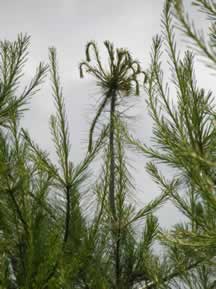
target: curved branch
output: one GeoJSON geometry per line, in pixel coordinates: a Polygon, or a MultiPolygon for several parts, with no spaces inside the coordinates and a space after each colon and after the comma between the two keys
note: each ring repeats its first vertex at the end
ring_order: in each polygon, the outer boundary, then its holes
{"type": "Polygon", "coordinates": [[[79,67],[80,73],[80,77],[83,78],[84,76],[83,71],[83,67],[85,67],[87,72],[91,73],[102,82],[104,81],[103,77],[100,72],[97,68],[90,65],[86,62],[81,62],[83,63],[80,63],[79,67]]]}
{"type": "Polygon", "coordinates": [[[95,55],[98,66],[100,70],[104,77],[106,76],[106,75],[103,69],[100,58],[98,50],[95,42],[94,41],[90,41],[92,42],[87,43],[86,50],[86,58],[89,63],[91,61],[90,54],[90,49],[92,46],[95,55]]]}
{"type": "Polygon", "coordinates": [[[110,69],[112,75],[114,68],[114,57],[115,57],[113,44],[108,41],[104,41],[104,44],[107,49],[109,55],[110,61],[110,69]]]}
{"type": "Polygon", "coordinates": [[[95,127],[96,124],[102,112],[106,105],[107,101],[109,97],[109,95],[107,95],[100,105],[95,117],[93,120],[90,130],[89,135],[89,140],[88,151],[91,152],[92,148],[93,138],[93,134],[95,127]]]}

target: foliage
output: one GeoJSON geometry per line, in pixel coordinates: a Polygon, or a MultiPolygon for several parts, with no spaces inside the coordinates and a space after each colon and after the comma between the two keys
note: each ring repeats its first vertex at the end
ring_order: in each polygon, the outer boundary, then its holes
{"type": "Polygon", "coordinates": [[[101,289],[125,289],[142,288],[157,289],[174,288],[197,289],[215,289],[216,227],[215,175],[216,153],[215,106],[213,93],[199,88],[196,82],[194,68],[194,58],[197,53],[205,57],[206,64],[214,70],[215,60],[215,26],[216,6],[212,0],[197,0],[192,2],[196,8],[207,16],[209,23],[209,33],[206,40],[186,14],[181,0],[166,0],[163,13],[163,34],[153,39],[150,68],[144,72],[139,62],[125,49],[115,49],[112,43],[105,41],[104,45],[108,55],[107,65],[102,62],[96,43],[92,41],[86,44],[85,60],[80,63],[80,77],[89,74],[94,77],[101,92],[101,102],[95,110],[95,115],[90,126],[88,148],[82,161],[76,165],[72,161],[70,137],[62,89],[58,72],[57,56],[55,48],[49,48],[49,66],[40,63],[32,80],[22,90],[21,85],[24,80],[24,69],[27,59],[30,37],[20,34],[14,42],[0,41],[0,259],[0,289],[7,289],[101,289]],[[30,98],[39,91],[49,69],[52,91],[56,111],[50,118],[50,128],[57,159],[56,162],[34,142],[28,131],[21,127],[20,123],[30,98]],[[120,108],[124,106],[126,97],[132,102],[134,96],[140,94],[143,84],[147,96],[148,110],[153,120],[153,144],[148,146],[135,139],[131,134],[120,108]],[[146,169],[150,176],[160,188],[161,194],[139,210],[131,199],[136,197],[136,188],[129,166],[128,149],[132,147],[142,153],[150,160],[147,164],[146,169]],[[177,224],[168,231],[164,231],[154,212],[169,199],[185,215],[185,222],[177,224]],[[187,36],[195,47],[187,51],[181,57],[175,38],[176,25],[187,36]],[[161,53],[164,41],[169,60],[172,77],[172,82],[166,82],[161,53]],[[96,156],[101,156],[101,171],[94,183],[90,182],[89,166],[94,164],[96,156]],[[89,217],[82,202],[88,202],[88,195],[95,196],[94,211],[89,217]],[[172,167],[172,175],[164,176],[159,164],[172,167]],[[103,115],[108,115],[101,129],[95,137],[95,131],[103,115]],[[82,192],[85,187],[85,192],[84,201],[82,192]],[[159,246],[160,254],[156,253],[159,246]]]}
{"type": "MultiPolygon", "coordinates": [[[[172,248],[184,256],[186,251],[188,255],[184,260],[179,271],[175,258],[175,271],[168,276],[167,280],[176,288],[182,288],[183,284],[188,288],[214,288],[215,284],[214,274],[215,270],[215,258],[216,254],[215,247],[215,131],[215,112],[214,99],[212,93],[199,88],[196,83],[193,62],[196,49],[192,52],[187,50],[182,58],[176,46],[174,19],[178,20],[178,27],[185,33],[211,64],[211,69],[215,60],[214,39],[210,33],[208,45],[197,31],[195,25],[191,25],[184,11],[182,1],[165,1],[163,21],[163,38],[158,36],[154,38],[153,43],[150,68],[148,72],[148,81],[146,87],[149,111],[154,122],[153,129],[153,145],[148,147],[127,134],[128,140],[154,162],[150,166],[152,176],[160,186],[164,186],[165,177],[159,174],[155,163],[162,163],[172,168],[173,174],[169,176],[171,187],[169,191],[170,198],[178,209],[186,216],[186,223],[177,225],[169,232],[161,232],[160,240],[168,247],[168,255],[171,262],[174,255],[169,253],[172,248]],[[172,76],[172,83],[165,83],[161,59],[162,40],[165,40],[172,76]],[[197,280],[195,284],[193,280],[197,280]]],[[[208,13],[213,24],[214,6],[213,1],[194,1],[195,4],[202,8],[202,12],[208,13]]]]}
{"type": "Polygon", "coordinates": [[[107,238],[104,248],[107,257],[106,266],[109,288],[133,288],[134,285],[142,281],[151,281],[157,277],[159,260],[152,252],[152,246],[158,231],[158,227],[157,218],[150,214],[167,198],[165,193],[137,212],[130,198],[133,193],[133,186],[127,164],[126,147],[123,131],[127,130],[126,125],[122,116],[118,109],[119,105],[124,105],[124,96],[139,95],[140,83],[140,76],[144,74],[144,81],[146,81],[146,74],[142,71],[139,63],[133,59],[129,52],[124,49],[114,49],[113,45],[106,40],[104,44],[108,52],[108,68],[102,66],[97,46],[94,42],[89,42],[86,47],[86,61],[80,64],[81,77],[83,74],[83,67],[89,73],[95,77],[102,90],[103,99],[98,109],[94,118],[90,129],[88,150],[91,151],[92,142],[94,129],[98,121],[101,114],[109,106],[109,121],[107,131],[107,140],[103,149],[105,162],[103,168],[103,173],[97,191],[99,195],[99,202],[103,202],[103,211],[101,217],[101,230],[105,230],[107,238]],[[147,217],[142,239],[136,241],[135,237],[134,223],[147,217]],[[91,48],[96,62],[95,67],[91,63],[90,50],[91,48]],[[154,274],[152,268],[150,271],[150,266],[155,269],[154,274]]]}

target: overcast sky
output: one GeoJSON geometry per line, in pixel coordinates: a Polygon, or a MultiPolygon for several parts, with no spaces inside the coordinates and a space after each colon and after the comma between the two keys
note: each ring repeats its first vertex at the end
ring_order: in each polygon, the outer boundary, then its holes
{"type": "MultiPolygon", "coordinates": [[[[53,46],[57,47],[58,59],[71,135],[72,151],[72,160],[76,162],[82,159],[85,150],[89,125],[94,113],[92,107],[96,100],[95,95],[99,92],[91,78],[79,79],[78,64],[84,57],[84,49],[87,41],[94,40],[98,43],[100,48],[103,49],[103,40],[110,40],[115,46],[128,48],[132,53],[143,64],[144,70],[148,64],[152,37],[161,31],[161,16],[163,4],[163,0],[41,0],[0,0],[0,39],[14,40],[19,32],[28,33],[31,37],[31,45],[29,61],[26,67],[27,78],[33,75],[34,70],[39,61],[48,61],[48,47],[53,46]]],[[[48,80],[43,87],[42,91],[31,100],[30,110],[26,115],[23,125],[28,128],[35,141],[52,154],[53,150],[49,130],[49,118],[54,109],[48,80]]],[[[145,104],[145,95],[137,99],[136,104],[132,112],[137,118],[137,122],[131,122],[131,128],[139,139],[149,141],[151,133],[151,121],[147,114],[145,104]]],[[[133,164],[136,168],[136,184],[144,203],[157,195],[158,189],[144,172],[145,161],[139,157],[134,158],[133,164]]],[[[179,221],[180,216],[172,206],[168,205],[159,212],[161,224],[168,226],[179,221]]],[[[212,82],[211,76],[206,76],[206,70],[202,65],[198,65],[198,79],[202,85],[210,86],[212,82]]],[[[189,0],[186,2],[188,11],[192,13],[189,0]]],[[[180,37],[178,43],[182,46],[180,37]]]]}

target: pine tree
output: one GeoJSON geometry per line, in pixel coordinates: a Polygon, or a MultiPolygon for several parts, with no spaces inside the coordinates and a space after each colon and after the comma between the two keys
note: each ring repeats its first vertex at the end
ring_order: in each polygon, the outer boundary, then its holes
{"type": "Polygon", "coordinates": [[[212,93],[199,88],[196,82],[193,63],[195,55],[201,53],[211,70],[215,67],[215,27],[216,5],[212,0],[194,0],[195,6],[208,17],[210,24],[207,42],[187,16],[181,0],[165,0],[163,16],[163,35],[155,37],[153,41],[150,69],[144,73],[138,63],[126,49],[117,49],[108,41],[103,42],[108,53],[107,66],[102,63],[97,46],[94,42],[89,42],[86,47],[86,60],[80,64],[80,75],[92,74],[101,90],[102,98],[90,127],[88,149],[82,161],[76,165],[72,162],[71,144],[62,89],[58,72],[56,51],[53,47],[49,49],[50,66],[40,63],[31,82],[22,91],[23,69],[27,59],[30,37],[20,34],[15,42],[4,41],[0,43],[0,289],[58,289],[62,288],[75,289],[121,289],[144,288],[154,289],[177,288],[194,289],[215,288],[216,227],[215,222],[216,205],[215,198],[215,107],[212,93]],[[49,69],[51,78],[52,92],[56,110],[50,119],[50,127],[57,158],[57,163],[33,141],[30,135],[20,124],[30,98],[38,91],[49,69]],[[144,87],[148,96],[148,108],[154,123],[153,132],[153,145],[149,147],[132,137],[121,111],[127,97],[130,101],[140,93],[144,77],[144,87]],[[148,157],[147,171],[161,189],[161,195],[139,210],[131,200],[131,196],[136,194],[127,158],[128,143],[148,157]],[[185,222],[176,225],[168,231],[163,231],[153,212],[169,198],[185,216],[185,222]],[[176,44],[174,20],[195,46],[192,52],[188,49],[181,58],[176,44]],[[87,193],[96,195],[96,200],[91,218],[85,213],[81,195],[84,184],[87,193]],[[165,83],[161,57],[164,40],[167,49],[172,76],[172,83],[165,83]],[[89,182],[89,167],[97,156],[101,156],[102,171],[93,184],[89,182]],[[164,177],[156,163],[162,163],[173,169],[173,175],[164,177]],[[154,250],[155,240],[160,240],[163,256],[157,255],[154,250]],[[101,129],[95,138],[95,132],[103,115],[108,116],[101,129]],[[170,98],[175,91],[175,98],[170,98]]]}
{"type": "Polygon", "coordinates": [[[153,40],[152,60],[148,75],[148,82],[146,86],[148,97],[148,106],[154,123],[153,130],[153,136],[154,145],[149,148],[129,136],[130,141],[134,144],[148,157],[154,161],[150,165],[153,178],[158,180],[158,171],[155,162],[165,164],[173,169],[173,176],[169,176],[174,187],[169,192],[171,200],[184,215],[187,221],[174,227],[171,232],[162,233],[161,238],[168,247],[169,252],[177,251],[177,255],[170,254],[170,261],[173,261],[174,271],[165,278],[165,282],[176,280],[175,287],[186,285],[191,288],[214,288],[215,284],[214,274],[215,270],[215,182],[215,117],[214,100],[211,93],[197,87],[193,63],[194,51],[186,51],[181,59],[175,40],[173,18],[179,20],[182,29],[195,44],[197,49],[206,57],[209,65],[213,68],[215,59],[214,40],[214,15],[215,4],[211,1],[193,1],[205,13],[209,16],[212,21],[208,45],[204,40],[195,27],[191,25],[183,9],[182,1],[165,1],[163,23],[163,38],[158,36],[153,40]],[[165,40],[172,74],[173,85],[164,82],[164,74],[161,62],[162,40],[165,40]],[[177,97],[171,98],[174,90],[177,97]],[[198,280],[195,285],[192,280],[198,280]]]}
{"type": "Polygon", "coordinates": [[[23,67],[27,59],[29,37],[20,35],[15,42],[1,42],[1,74],[0,78],[1,88],[0,100],[1,104],[0,109],[0,179],[1,189],[0,214],[1,218],[0,231],[0,288],[20,288],[24,289],[35,288],[60,288],[71,283],[72,288],[81,281],[80,272],[86,265],[89,252],[87,245],[92,242],[88,238],[88,228],[86,227],[85,220],[80,209],[80,196],[79,192],[83,183],[87,180],[87,168],[99,149],[103,140],[103,135],[96,143],[91,153],[87,154],[83,161],[76,166],[72,166],[69,156],[69,150],[70,146],[64,104],[57,70],[55,49],[50,49],[50,68],[54,99],[57,111],[56,115],[51,117],[51,129],[58,158],[58,165],[54,164],[50,159],[47,153],[42,151],[32,140],[27,132],[20,127],[20,121],[30,97],[37,91],[49,67],[41,63],[38,68],[35,76],[23,92],[19,86],[23,75],[23,67]]]}
{"type": "Polygon", "coordinates": [[[102,90],[103,99],[92,122],[89,135],[89,144],[88,148],[91,152],[95,127],[102,113],[109,107],[109,116],[107,134],[107,141],[104,147],[104,156],[105,162],[103,168],[103,173],[99,184],[97,190],[99,197],[99,201],[102,205],[100,230],[105,232],[106,236],[105,240],[104,249],[107,256],[104,270],[108,283],[108,288],[132,288],[140,283],[147,282],[157,282],[162,270],[162,267],[158,257],[153,254],[152,249],[152,245],[158,232],[158,222],[156,217],[151,214],[166,198],[167,191],[137,212],[136,208],[128,201],[133,190],[133,186],[130,180],[131,178],[127,167],[126,156],[126,145],[123,132],[128,129],[118,109],[119,105],[123,105],[125,96],[139,95],[140,80],[138,76],[143,75],[146,82],[146,74],[142,72],[139,63],[133,59],[128,51],[123,49],[114,49],[113,45],[105,40],[104,44],[108,52],[108,67],[103,67],[96,44],[93,42],[88,43],[86,49],[86,60],[80,64],[80,74],[82,78],[84,69],[95,77],[98,85],[102,90]],[[144,218],[146,221],[142,238],[134,237],[138,234],[134,229],[134,223],[144,218]],[[91,55],[91,51],[94,57],[95,65],[92,64],[91,55]]]}

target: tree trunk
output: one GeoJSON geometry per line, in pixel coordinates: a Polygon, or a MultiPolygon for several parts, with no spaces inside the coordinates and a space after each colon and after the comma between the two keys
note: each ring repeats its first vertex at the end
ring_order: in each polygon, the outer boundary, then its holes
{"type": "Polygon", "coordinates": [[[115,149],[114,138],[115,128],[114,124],[115,112],[116,96],[116,92],[114,91],[111,92],[110,112],[110,123],[109,140],[110,160],[110,170],[109,189],[109,198],[110,208],[112,215],[112,216],[116,222],[116,216],[115,197],[115,149]]]}
{"type": "Polygon", "coordinates": [[[113,218],[112,223],[112,229],[114,245],[115,265],[115,283],[116,289],[117,289],[121,288],[120,283],[120,276],[121,272],[120,265],[120,229],[116,227],[118,222],[117,218],[115,200],[115,123],[114,125],[115,120],[115,116],[116,96],[116,92],[112,90],[110,97],[111,97],[110,108],[110,127],[109,138],[110,160],[110,169],[109,190],[109,198],[110,208],[112,215],[113,218]]]}

